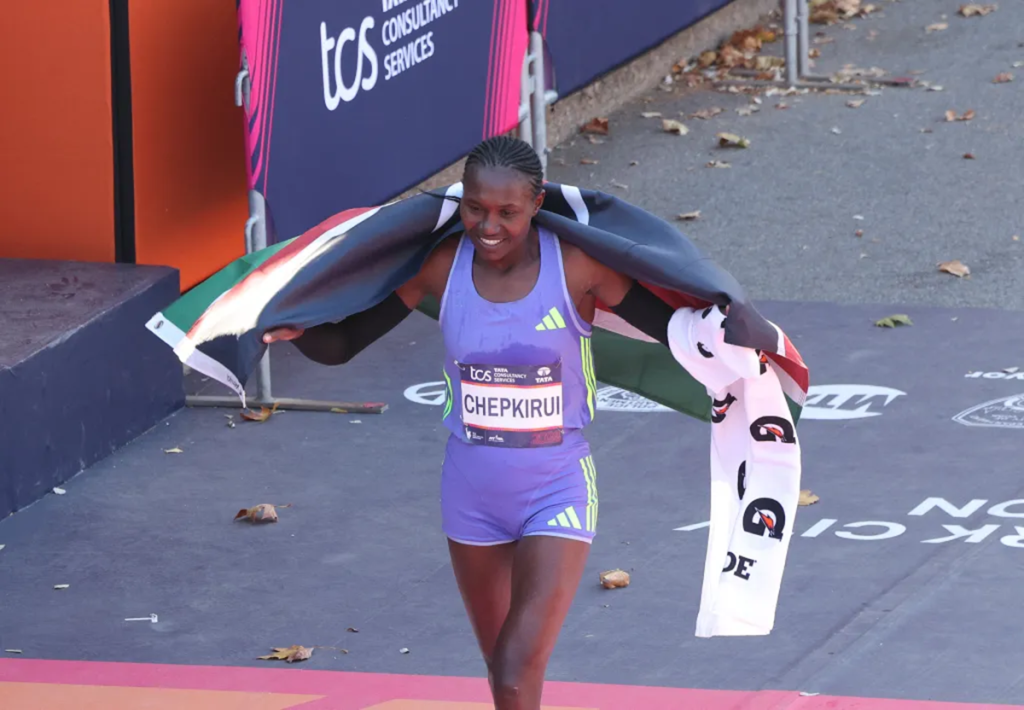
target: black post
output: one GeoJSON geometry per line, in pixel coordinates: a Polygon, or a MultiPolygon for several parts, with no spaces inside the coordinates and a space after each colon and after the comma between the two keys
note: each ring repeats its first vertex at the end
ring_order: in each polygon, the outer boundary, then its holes
{"type": "Polygon", "coordinates": [[[128,14],[129,0],[109,0],[111,50],[112,134],[113,139],[114,187],[115,260],[119,263],[136,263],[132,116],[129,19],[128,14]]]}

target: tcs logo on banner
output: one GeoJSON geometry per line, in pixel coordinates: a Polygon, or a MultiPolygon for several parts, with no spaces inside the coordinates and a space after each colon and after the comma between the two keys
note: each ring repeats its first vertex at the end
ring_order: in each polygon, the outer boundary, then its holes
{"type": "Polygon", "coordinates": [[[359,31],[358,38],[354,29],[350,27],[343,29],[337,38],[328,35],[326,22],[320,22],[320,36],[324,99],[326,107],[331,111],[336,110],[341,101],[350,102],[356,97],[360,89],[370,91],[376,85],[378,76],[378,56],[367,38],[367,32],[375,27],[375,21],[371,15],[362,20],[359,31]],[[347,43],[356,43],[357,61],[355,76],[350,84],[345,83],[341,69],[341,61],[344,48],[347,43]],[[364,64],[367,73],[364,77],[364,64]],[[332,72],[334,89],[332,90],[332,72]]]}

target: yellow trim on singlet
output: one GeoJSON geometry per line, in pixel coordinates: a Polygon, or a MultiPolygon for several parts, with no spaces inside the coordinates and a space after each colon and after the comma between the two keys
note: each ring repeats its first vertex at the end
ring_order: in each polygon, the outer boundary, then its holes
{"type": "Polygon", "coordinates": [[[451,412],[452,408],[453,392],[451,381],[445,369],[442,370],[446,383],[446,400],[442,420],[446,419],[451,412]]]}
{"type": "Polygon", "coordinates": [[[581,362],[587,388],[587,403],[589,410],[591,421],[595,417],[596,379],[594,372],[590,337],[586,336],[581,336],[581,362]]]}

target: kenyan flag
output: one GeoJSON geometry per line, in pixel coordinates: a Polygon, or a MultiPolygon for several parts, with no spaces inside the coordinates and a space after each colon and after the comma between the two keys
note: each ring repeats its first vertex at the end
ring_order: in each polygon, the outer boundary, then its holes
{"type": "MultiPolygon", "coordinates": [[[[462,230],[455,199],[463,188],[459,182],[441,192],[418,195],[380,207],[348,210],[330,218],[300,236],[238,259],[151,318],[146,327],[172,347],[182,362],[233,389],[244,402],[244,384],[264,353],[263,332],[279,326],[309,327],[338,320],[372,307],[417,273],[432,249],[442,240],[462,230]]],[[[808,370],[787,336],[756,312],[733,277],[698,252],[691,242],[665,221],[614,196],[548,182],[544,205],[535,221],[604,263],[639,281],[673,307],[730,306],[724,334],[728,343],[758,349],[777,373],[796,422],[808,388],[808,370]]],[[[704,386],[688,374],[661,343],[656,343],[599,304],[592,341],[597,380],[628,390],[703,421],[710,421],[711,401],[704,386]]],[[[419,310],[436,319],[436,303],[424,303],[419,310]]]]}

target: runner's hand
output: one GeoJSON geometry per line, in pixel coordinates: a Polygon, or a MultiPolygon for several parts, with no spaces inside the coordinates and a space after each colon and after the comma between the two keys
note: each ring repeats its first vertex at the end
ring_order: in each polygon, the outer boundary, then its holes
{"type": "Polygon", "coordinates": [[[305,329],[299,328],[282,327],[266,332],[263,337],[263,343],[271,343],[277,341],[288,341],[293,340],[303,335],[305,329]]]}

